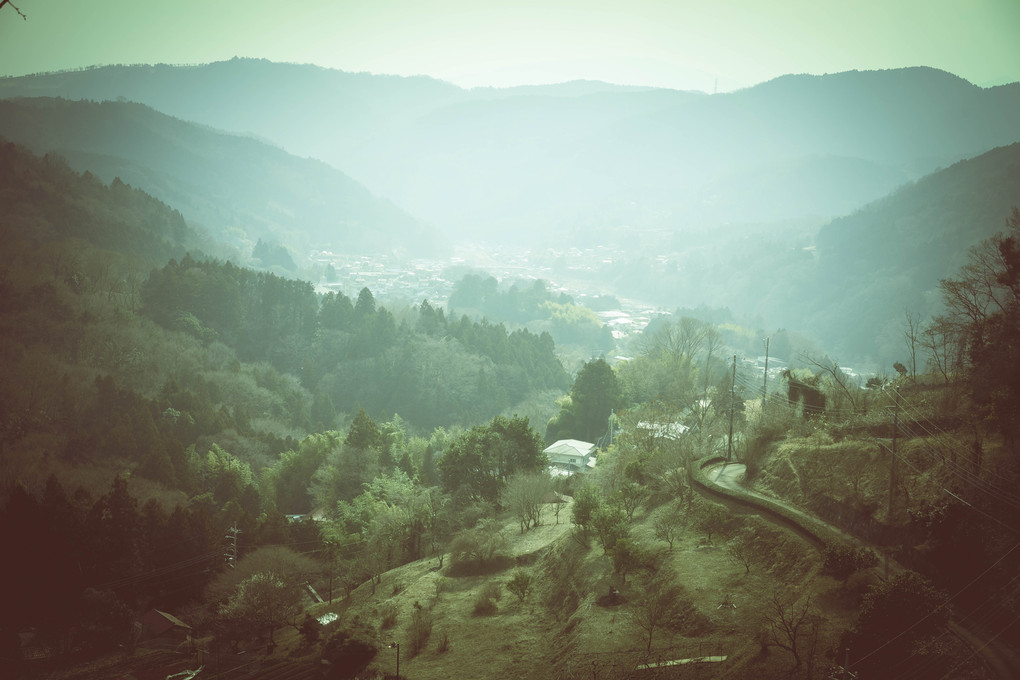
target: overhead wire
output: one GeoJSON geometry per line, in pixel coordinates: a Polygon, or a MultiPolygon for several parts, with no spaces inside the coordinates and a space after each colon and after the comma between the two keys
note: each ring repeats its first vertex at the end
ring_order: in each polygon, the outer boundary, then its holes
{"type": "MultiPolygon", "coordinates": [[[[996,612],[993,605],[1012,584],[1020,579],[1020,574],[1016,574],[1007,582],[999,587],[972,608],[970,612],[957,619],[957,625],[975,637],[997,618],[1002,611],[996,612]],[[981,612],[980,616],[975,614],[981,612]]],[[[913,678],[925,679],[935,677],[940,659],[934,654],[920,660],[912,656],[906,657],[887,669],[891,671],[908,662],[912,664],[906,673],[896,673],[892,676],[905,680],[913,678]]],[[[971,642],[948,626],[933,639],[937,648],[939,642],[949,636],[955,636],[970,648],[970,654],[951,670],[950,674],[961,667],[983,651],[1005,630],[1014,624],[1019,618],[1014,614],[1003,628],[990,638],[986,637],[980,646],[974,647],[971,642]]]]}
{"type": "MultiPolygon", "coordinates": [[[[902,420],[898,422],[898,430],[918,440],[920,448],[951,473],[967,484],[972,486],[1016,510],[1020,510],[1020,499],[1009,491],[953,461],[952,456],[947,456],[932,447],[931,440],[938,437],[927,429],[915,418],[910,416],[908,411],[908,418],[912,423],[917,424],[928,437],[927,438],[913,429],[911,425],[902,420]]],[[[904,407],[894,399],[895,406],[899,408],[901,413],[905,411],[904,407]]],[[[946,438],[952,437],[943,430],[939,430],[946,438]]],[[[999,477],[1005,481],[1002,476],[994,475],[999,477]]]]}
{"type": "Polygon", "coordinates": [[[952,603],[957,597],[984,577],[1007,557],[1020,547],[1020,540],[1005,553],[978,575],[951,596],[947,598],[945,602],[937,606],[922,617],[875,649],[857,659],[850,667],[856,666],[881,651],[928,619],[940,610],[952,603]]]}
{"type": "MultiPolygon", "coordinates": [[[[898,388],[893,387],[891,391],[894,396],[894,403],[904,412],[912,413],[911,420],[919,426],[931,439],[948,448],[954,448],[964,454],[968,452],[952,434],[946,431],[921,413],[920,409],[913,405],[899,392],[898,388]],[[958,446],[948,447],[946,442],[955,444],[958,446]],[[922,421],[928,422],[927,427],[922,421]],[[939,436],[945,437],[940,440],[939,436]]],[[[999,474],[994,470],[990,470],[989,475],[1001,479],[1006,485],[1011,485],[1015,482],[999,474]]]]}
{"type": "MultiPolygon", "coordinates": [[[[960,465],[954,459],[954,455],[967,452],[957,440],[914,407],[903,407],[904,397],[897,391],[893,401],[907,419],[897,422],[897,432],[920,441],[920,448],[951,475],[980,491],[989,497],[1014,509],[1020,509],[1020,500],[1006,489],[960,465]]],[[[855,661],[851,666],[858,665],[908,633],[943,608],[953,603],[968,589],[985,577],[1020,546],[1018,542],[943,603],[868,654],[855,661]]],[[[998,588],[979,605],[971,609],[961,620],[973,625],[987,625],[995,615],[988,606],[1020,578],[1018,574],[998,588]]],[[[942,489],[945,494],[1013,533],[1020,533],[1020,529],[1009,525],[947,489],[942,489]]],[[[946,674],[945,679],[989,645],[1020,618],[1015,616],[1004,626],[946,674]]],[[[745,375],[734,378],[734,384],[753,393],[761,394],[763,385],[754,384],[745,375]]],[[[871,439],[921,476],[922,471],[908,459],[896,452],[879,439],[871,439]]],[[[931,660],[919,666],[912,667],[908,677],[929,677],[930,665],[937,661],[931,660]]],[[[805,410],[811,412],[832,412],[832,409],[802,404],[805,410]]],[[[1011,481],[992,470],[991,477],[1007,482],[1011,481]]],[[[945,630],[940,636],[950,633],[945,630]]],[[[898,663],[907,662],[909,657],[898,663]]],[[[845,412],[855,409],[841,409],[845,412]]]]}

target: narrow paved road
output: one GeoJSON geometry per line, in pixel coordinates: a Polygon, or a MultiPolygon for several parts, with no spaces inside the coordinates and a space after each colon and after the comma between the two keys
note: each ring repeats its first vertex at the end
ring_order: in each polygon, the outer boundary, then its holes
{"type": "MultiPolygon", "coordinates": [[[[792,526],[818,543],[817,528],[822,527],[833,535],[841,536],[845,540],[872,548],[878,554],[883,554],[882,550],[853,537],[782,500],[748,489],[741,484],[746,470],[744,464],[719,462],[705,467],[702,471],[708,483],[704,488],[711,493],[720,494],[711,487],[719,487],[740,496],[744,504],[758,507],[760,515],[769,521],[786,526],[792,526]],[[799,527],[788,517],[777,515],[774,509],[777,505],[787,514],[804,519],[799,527]]],[[[947,626],[952,633],[964,641],[976,654],[981,656],[990,670],[1003,680],[1017,680],[1020,676],[1020,657],[1015,650],[997,639],[988,637],[966,628],[951,620],[947,626]]],[[[894,560],[886,558],[886,575],[898,573],[905,569],[894,560]]],[[[720,497],[733,501],[728,495],[720,497]]]]}

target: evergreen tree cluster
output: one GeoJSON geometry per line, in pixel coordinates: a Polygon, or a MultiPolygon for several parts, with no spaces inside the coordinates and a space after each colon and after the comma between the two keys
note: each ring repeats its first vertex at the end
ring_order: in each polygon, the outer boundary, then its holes
{"type": "Polygon", "coordinates": [[[242,361],[265,361],[279,371],[301,376],[302,385],[314,396],[307,425],[318,430],[335,427],[337,415],[363,407],[377,418],[397,413],[422,429],[476,421],[501,413],[536,391],[567,388],[567,376],[555,354],[555,346],[549,333],[534,334],[525,329],[508,332],[504,325],[470,321],[465,315],[453,323],[425,300],[417,309],[416,324],[397,324],[391,311],[377,305],[371,291],[365,287],[354,302],[344,294],[332,292],[318,297],[309,283],[238,267],[229,262],[196,260],[187,255],[151,272],[141,291],[144,313],[166,328],[184,332],[207,344],[218,341],[234,348],[242,361]]]}

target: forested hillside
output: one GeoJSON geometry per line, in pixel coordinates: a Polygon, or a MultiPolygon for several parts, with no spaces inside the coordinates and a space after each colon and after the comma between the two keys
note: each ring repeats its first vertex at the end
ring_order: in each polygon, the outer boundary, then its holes
{"type": "Polygon", "coordinates": [[[142,105],[119,101],[96,102],[38,98],[0,100],[0,131],[4,136],[39,153],[57,152],[79,171],[87,170],[108,184],[116,177],[174,206],[190,221],[200,223],[214,237],[249,253],[259,239],[286,244],[301,260],[311,248],[356,249],[360,252],[386,252],[399,248],[427,254],[443,244],[439,234],[388,201],[379,198],[339,170],[317,161],[292,156],[279,148],[250,137],[226,133],[176,119],[142,105]]]}
{"type": "Polygon", "coordinates": [[[892,358],[901,345],[900,330],[907,309],[926,317],[940,313],[938,282],[964,265],[970,247],[1002,230],[1013,207],[1020,204],[1020,144],[1011,144],[956,164],[904,186],[894,193],[824,227],[816,237],[817,259],[811,274],[802,285],[813,293],[798,311],[820,340],[834,352],[858,353],[871,344],[870,356],[892,358]]]}
{"type": "MultiPolygon", "coordinates": [[[[168,608],[195,601],[222,560],[221,539],[232,526],[247,534],[241,557],[259,545],[304,540],[321,546],[318,529],[287,525],[282,513],[337,513],[337,502],[352,502],[379,476],[419,493],[446,480],[445,490],[494,500],[492,486],[474,488],[466,470],[489,476],[490,446],[502,452],[497,485],[516,471],[540,465],[541,440],[524,417],[499,417],[524,400],[550,401],[570,384],[550,337],[446,316],[424,301],[412,310],[400,310],[400,323],[364,289],[355,303],[341,294],[316,295],[309,284],[243,268],[206,253],[228,253],[190,228],[177,211],[118,180],[106,186],[89,173],[78,174],[53,154],[42,158],[5,140],[0,146],[0,223],[5,244],[0,264],[2,375],[0,381],[0,454],[3,495],[0,531],[18,563],[4,586],[7,606],[0,627],[5,648],[11,650],[11,636],[30,625],[44,654],[92,654],[127,639],[133,611],[154,604],[168,608]],[[57,585],[31,602],[12,593],[43,573],[57,585]],[[59,541],[39,544],[41,532],[59,541]]],[[[381,568],[432,549],[423,544],[412,553],[389,549],[381,568]]],[[[368,523],[340,534],[347,543],[350,531],[371,534],[368,523]]]]}

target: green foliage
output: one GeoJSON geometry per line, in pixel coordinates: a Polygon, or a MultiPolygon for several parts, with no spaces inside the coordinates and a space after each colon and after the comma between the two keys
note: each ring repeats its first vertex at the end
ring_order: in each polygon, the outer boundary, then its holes
{"type": "Polygon", "coordinates": [[[497,416],[486,425],[475,426],[469,431],[449,442],[448,446],[438,465],[443,485],[448,491],[464,493],[490,501],[496,500],[504,483],[517,472],[525,473],[543,469],[547,464],[540,437],[530,427],[526,418],[497,416]]]}
{"type": "Polygon", "coordinates": [[[378,653],[376,632],[365,622],[355,619],[347,628],[340,630],[324,645],[322,653],[323,659],[329,662],[332,668],[337,670],[337,678],[355,678],[373,660],[378,653]]]}
{"type": "Polygon", "coordinates": [[[252,252],[252,257],[261,262],[264,267],[269,268],[276,266],[291,272],[295,271],[297,268],[289,251],[282,245],[278,243],[267,243],[259,239],[252,252]]]}
{"type": "Polygon", "coordinates": [[[616,493],[615,497],[625,512],[627,516],[628,521],[633,521],[633,517],[634,513],[648,497],[648,490],[636,482],[629,481],[622,484],[616,493]]]}
{"type": "Polygon", "coordinates": [[[682,533],[682,523],[679,506],[674,505],[670,505],[658,509],[652,519],[652,524],[656,539],[664,541],[669,545],[669,550],[672,551],[675,543],[679,540],[682,533]]]}
{"type": "Polygon", "coordinates": [[[533,576],[528,570],[521,568],[517,568],[512,572],[510,580],[506,582],[506,588],[513,594],[523,603],[531,589],[533,584],[533,576]]]}
{"type": "Polygon", "coordinates": [[[411,624],[408,633],[408,641],[407,645],[409,655],[412,659],[425,649],[433,628],[433,619],[431,610],[422,606],[417,600],[413,605],[411,624]]]}
{"type": "Polygon", "coordinates": [[[621,537],[616,542],[611,551],[613,559],[614,572],[620,576],[622,582],[626,582],[627,574],[639,568],[652,568],[656,559],[644,544],[629,537],[621,537]]]}
{"type": "Polygon", "coordinates": [[[212,330],[228,344],[235,347],[243,360],[270,360],[279,368],[295,370],[301,366],[301,355],[308,353],[317,322],[318,304],[310,283],[283,279],[273,274],[240,268],[228,262],[197,261],[187,254],[180,262],[172,259],[164,268],[153,270],[141,290],[143,309],[151,318],[165,326],[172,326],[182,313],[189,314],[203,327],[212,330]]]}
{"type": "Polygon", "coordinates": [[[380,626],[382,630],[386,630],[395,626],[397,621],[398,613],[398,609],[395,603],[391,602],[387,602],[382,605],[380,612],[380,626]]]}
{"type": "Polygon", "coordinates": [[[289,575],[287,579],[272,571],[256,573],[240,582],[227,602],[219,610],[219,616],[247,626],[250,635],[267,632],[272,643],[274,631],[285,623],[289,623],[300,611],[300,602],[301,594],[298,586],[291,583],[289,575]]]}
{"type": "Polygon", "coordinates": [[[496,603],[502,598],[502,589],[499,583],[490,581],[485,584],[476,596],[473,606],[472,612],[473,616],[490,616],[496,614],[498,608],[496,603]]]}
{"type": "Polygon", "coordinates": [[[694,506],[694,522],[696,527],[706,535],[707,540],[711,543],[713,535],[720,535],[729,536],[737,529],[737,521],[730,512],[718,503],[707,501],[701,501],[694,506]]]}
{"type": "Polygon", "coordinates": [[[564,403],[559,414],[552,419],[547,426],[546,442],[570,438],[594,442],[608,431],[608,419],[611,412],[622,407],[622,393],[614,369],[601,357],[586,363],[578,373],[570,392],[570,400],[564,403]]]}
{"type": "Polygon", "coordinates": [[[319,640],[321,625],[316,619],[312,617],[310,613],[306,613],[299,630],[301,636],[305,646],[309,647],[319,640]]]}
{"type": "Polygon", "coordinates": [[[454,535],[450,543],[451,563],[451,574],[455,575],[485,572],[500,568],[505,560],[504,553],[508,544],[507,540],[498,522],[494,520],[488,520],[473,528],[463,530],[454,535]]]}
{"type": "Polygon", "coordinates": [[[608,351],[613,345],[611,333],[590,309],[577,305],[568,295],[561,293],[557,295],[548,291],[544,281],[538,279],[523,289],[514,283],[504,292],[500,291],[495,278],[468,274],[455,284],[448,303],[448,309],[471,313],[476,316],[496,319],[514,324],[542,325],[548,327],[552,337],[560,344],[578,344],[601,351],[608,351]]]}
{"type": "Polygon", "coordinates": [[[829,575],[845,584],[851,575],[862,569],[878,566],[878,559],[872,551],[866,548],[843,543],[832,542],[827,544],[824,552],[822,573],[829,575]]]}
{"type": "Polygon", "coordinates": [[[599,539],[605,554],[611,553],[619,540],[626,539],[629,535],[629,526],[625,510],[618,504],[611,502],[602,502],[593,510],[591,517],[591,525],[599,539]]]}
{"type": "Polygon", "coordinates": [[[419,307],[416,327],[397,326],[392,313],[377,304],[370,290],[364,287],[355,304],[341,294],[330,292],[319,301],[307,282],[293,281],[215,261],[197,260],[188,255],[151,272],[140,293],[145,314],[167,328],[182,329],[207,344],[216,339],[234,348],[242,361],[267,361],[274,369],[299,375],[307,394],[288,410],[302,423],[333,424],[338,413],[362,410],[375,416],[403,413],[411,422],[429,428],[454,422],[472,422],[502,412],[537,391],[564,388],[568,382],[549,334],[535,335],[524,329],[509,333],[504,326],[470,322],[466,317],[453,324],[425,301],[419,307]]]}
{"type": "Polygon", "coordinates": [[[238,585],[259,574],[277,574],[281,580],[286,582],[286,588],[293,588],[316,575],[321,567],[316,561],[285,546],[271,545],[258,547],[238,560],[235,568],[220,572],[209,585],[208,592],[209,600],[221,603],[236,594],[238,585]]]}
{"type": "Polygon", "coordinates": [[[296,450],[281,452],[278,463],[266,473],[265,478],[273,490],[277,507],[286,514],[305,514],[312,510],[312,498],[308,492],[309,484],[313,476],[330,454],[340,448],[340,440],[336,432],[311,435],[301,441],[296,450]]]}
{"type": "Polygon", "coordinates": [[[968,380],[973,399],[992,427],[1003,436],[1015,452],[1020,436],[1020,418],[1015,407],[1020,397],[1020,343],[1017,339],[1020,335],[1020,209],[1014,206],[1006,222],[1006,230],[973,248],[966,264],[957,277],[944,279],[939,283],[949,313],[932,326],[930,357],[946,372],[953,362],[953,353],[963,350],[970,361],[968,380]]]}
{"type": "Polygon", "coordinates": [[[571,513],[571,522],[580,527],[583,533],[588,534],[594,529],[593,520],[597,510],[601,507],[602,497],[598,489],[592,485],[586,484],[575,491],[571,513]]]}

